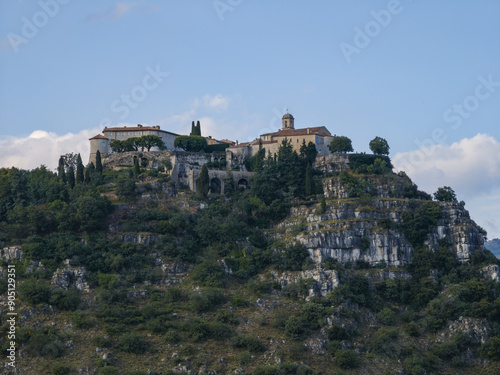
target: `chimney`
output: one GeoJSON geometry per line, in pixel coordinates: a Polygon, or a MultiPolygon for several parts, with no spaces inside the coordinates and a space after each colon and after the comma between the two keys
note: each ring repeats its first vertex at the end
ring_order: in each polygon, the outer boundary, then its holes
{"type": "Polygon", "coordinates": [[[137,127],[141,128],[144,126],[142,124],[138,124],[137,127]]]}
{"type": "Polygon", "coordinates": [[[160,129],[160,126],[158,125],[155,127],[158,129],[160,129]]]}
{"type": "Polygon", "coordinates": [[[311,133],[310,132],[310,129],[308,127],[307,129],[307,134],[311,133]]]}

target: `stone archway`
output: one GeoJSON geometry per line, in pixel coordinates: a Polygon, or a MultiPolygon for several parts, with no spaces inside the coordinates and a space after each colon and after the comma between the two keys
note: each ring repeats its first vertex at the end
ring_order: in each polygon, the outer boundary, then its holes
{"type": "Polygon", "coordinates": [[[210,184],[210,190],[211,194],[221,194],[222,192],[222,183],[220,179],[216,177],[215,177],[211,179],[210,184]]]}
{"type": "Polygon", "coordinates": [[[249,186],[248,181],[246,179],[242,178],[238,180],[238,189],[242,189],[244,190],[248,188],[249,186]]]}

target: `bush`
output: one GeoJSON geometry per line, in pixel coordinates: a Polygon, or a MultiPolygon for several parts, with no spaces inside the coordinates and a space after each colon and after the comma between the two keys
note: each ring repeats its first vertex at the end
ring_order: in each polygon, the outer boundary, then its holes
{"type": "Polygon", "coordinates": [[[119,375],[120,373],[118,368],[113,366],[105,366],[107,367],[103,367],[98,370],[99,375],[119,375]]]}
{"type": "Polygon", "coordinates": [[[76,290],[70,290],[64,291],[60,290],[56,290],[52,292],[50,299],[50,304],[55,306],[62,310],[73,311],[77,309],[80,303],[80,293],[76,290]]]}
{"type": "Polygon", "coordinates": [[[211,310],[225,302],[225,297],[222,291],[218,289],[212,288],[207,288],[201,293],[194,292],[189,295],[189,299],[192,307],[199,312],[205,312],[211,310]]]}
{"type": "Polygon", "coordinates": [[[53,375],[65,375],[69,373],[70,370],[71,369],[67,367],[60,363],[55,363],[52,367],[51,371],[53,375]]]}
{"type": "Polygon", "coordinates": [[[134,333],[124,333],[119,339],[116,346],[119,349],[123,351],[138,354],[142,354],[146,352],[147,348],[147,344],[142,337],[134,333]]]}
{"type": "Polygon", "coordinates": [[[180,337],[179,336],[176,331],[172,330],[168,330],[165,335],[164,337],[165,341],[166,342],[170,344],[175,344],[181,341],[180,337]]]}
{"type": "Polygon", "coordinates": [[[23,301],[25,301],[31,304],[48,303],[50,299],[51,292],[46,282],[42,280],[38,280],[34,278],[29,278],[19,285],[19,298],[23,301]]]}
{"type": "Polygon", "coordinates": [[[34,333],[30,338],[28,344],[28,351],[33,354],[45,357],[56,358],[61,356],[64,350],[64,346],[63,339],[58,333],[51,328],[42,328],[34,333]]]}
{"type": "Polygon", "coordinates": [[[246,349],[253,352],[265,352],[266,348],[265,344],[256,337],[240,335],[235,335],[230,340],[230,344],[233,348],[237,348],[246,349]]]}
{"type": "Polygon", "coordinates": [[[355,351],[351,350],[343,350],[341,349],[335,352],[335,363],[342,368],[346,369],[350,369],[354,368],[358,366],[358,355],[355,351]]]}
{"type": "Polygon", "coordinates": [[[307,329],[305,325],[301,319],[295,316],[292,316],[286,321],[285,326],[285,332],[287,336],[295,340],[303,340],[307,335],[307,329]]]}
{"type": "Polygon", "coordinates": [[[377,315],[378,319],[380,320],[382,324],[387,325],[394,325],[396,318],[396,313],[389,308],[385,307],[387,308],[382,309],[377,315]]]}

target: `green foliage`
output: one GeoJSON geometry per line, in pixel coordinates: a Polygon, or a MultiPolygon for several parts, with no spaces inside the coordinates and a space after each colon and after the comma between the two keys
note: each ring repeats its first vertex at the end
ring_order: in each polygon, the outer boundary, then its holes
{"type": "Polygon", "coordinates": [[[140,137],[131,137],[124,140],[111,140],[110,145],[112,151],[118,153],[134,151],[144,150],[145,149],[149,152],[152,147],[156,147],[161,150],[166,149],[166,146],[160,136],[154,135],[147,135],[140,137]]]}
{"type": "Polygon", "coordinates": [[[205,259],[203,262],[196,265],[191,273],[191,276],[194,281],[201,283],[202,286],[217,287],[223,287],[225,283],[225,273],[223,267],[213,260],[205,259]]]}
{"type": "Polygon", "coordinates": [[[190,136],[179,136],[175,138],[174,143],[174,147],[182,149],[189,152],[201,152],[205,150],[207,146],[207,142],[205,138],[197,135],[192,135],[190,136]]]}
{"type": "Polygon", "coordinates": [[[349,156],[349,166],[354,172],[362,174],[382,174],[391,173],[393,167],[389,158],[389,157],[380,155],[358,154],[353,154],[349,156]]]}
{"type": "MultiPolygon", "coordinates": [[[[126,201],[130,202],[136,199],[138,194],[135,180],[122,178],[118,180],[116,188],[116,195],[120,198],[126,201]]],[[[136,159],[135,158],[135,164],[138,169],[139,167],[136,159]]]]}
{"type": "Polygon", "coordinates": [[[230,340],[230,345],[234,348],[244,349],[248,350],[252,352],[256,352],[258,353],[266,351],[266,347],[264,343],[257,338],[252,336],[247,336],[237,334],[239,335],[233,336],[230,340]]]}
{"type": "Polygon", "coordinates": [[[138,158],[135,157],[134,160],[134,174],[136,177],[140,175],[141,172],[138,158]]]}
{"type": "Polygon", "coordinates": [[[84,182],[84,166],[80,155],[79,153],[77,157],[76,174],[76,184],[80,184],[84,182]]]}
{"type": "Polygon", "coordinates": [[[430,201],[421,202],[413,201],[413,206],[403,214],[403,220],[404,224],[403,228],[403,232],[407,238],[413,245],[415,247],[422,245],[430,232],[437,224],[442,215],[439,203],[430,201]]]}
{"type": "Polygon", "coordinates": [[[225,152],[228,147],[231,145],[227,143],[219,143],[221,144],[216,144],[208,145],[204,147],[204,152],[209,153],[218,153],[225,152]]]}
{"type": "Polygon", "coordinates": [[[118,340],[116,346],[118,349],[127,352],[138,354],[142,354],[146,352],[147,348],[147,344],[142,337],[132,332],[128,332],[123,334],[118,340]]]}
{"type": "Polygon", "coordinates": [[[96,166],[95,164],[96,171],[97,173],[102,174],[103,170],[102,159],[101,154],[99,150],[97,150],[96,155],[96,166]]]}
{"type": "Polygon", "coordinates": [[[434,194],[434,198],[436,201],[445,202],[457,202],[457,199],[456,194],[452,188],[448,186],[443,186],[445,187],[439,187],[435,193],[434,194]]]}
{"type": "Polygon", "coordinates": [[[105,366],[107,367],[102,367],[98,369],[98,371],[99,375],[119,375],[120,373],[119,368],[118,368],[114,366],[105,366]]]}
{"type": "Polygon", "coordinates": [[[201,312],[209,311],[224,303],[226,299],[223,293],[220,289],[212,288],[205,288],[201,293],[195,292],[189,294],[189,300],[191,305],[196,311],[201,312]]]}
{"type": "Polygon", "coordinates": [[[333,153],[342,153],[351,152],[353,151],[352,142],[348,137],[343,136],[339,136],[333,135],[332,140],[328,146],[329,150],[333,153]]]}
{"type": "Polygon", "coordinates": [[[312,166],[316,158],[317,154],[317,150],[315,144],[312,142],[308,142],[307,146],[304,139],[303,142],[300,148],[299,153],[300,157],[304,159],[307,166],[308,165],[310,164],[312,166]]]}
{"type": "Polygon", "coordinates": [[[29,278],[19,285],[19,290],[18,288],[19,296],[23,302],[25,301],[31,304],[48,303],[50,299],[51,293],[50,289],[46,282],[42,280],[38,280],[34,278],[29,278]]]}
{"type": "Polygon", "coordinates": [[[70,368],[67,367],[61,363],[56,363],[52,366],[51,371],[52,375],[65,375],[69,373],[70,372],[70,368]]]}
{"type": "Polygon", "coordinates": [[[391,309],[386,307],[381,310],[377,315],[378,318],[382,324],[390,326],[395,324],[396,317],[396,313],[392,310],[391,309]]]}
{"type": "Polygon", "coordinates": [[[33,333],[29,339],[28,344],[28,352],[33,355],[52,358],[57,358],[62,356],[64,349],[64,337],[51,328],[46,327],[37,330],[33,333]]]}
{"type": "Polygon", "coordinates": [[[387,155],[389,154],[389,150],[390,148],[387,141],[383,138],[376,136],[378,137],[376,137],[370,141],[369,145],[370,149],[374,154],[381,155],[387,155]]]}
{"type": "Polygon", "coordinates": [[[50,304],[55,306],[62,310],[74,311],[79,307],[80,301],[80,293],[76,290],[70,290],[64,291],[60,290],[56,290],[51,293],[50,300],[50,304]]]}
{"type": "Polygon", "coordinates": [[[200,175],[197,181],[196,188],[197,194],[200,199],[206,199],[208,196],[209,187],[210,181],[208,173],[208,169],[206,165],[204,165],[201,170],[200,175]]]}
{"type": "Polygon", "coordinates": [[[336,364],[342,368],[347,369],[352,369],[357,367],[358,365],[358,354],[353,350],[346,350],[340,349],[335,352],[334,360],[336,364]]]}
{"type": "Polygon", "coordinates": [[[273,263],[275,264],[276,269],[280,270],[297,271],[302,270],[302,266],[309,257],[309,253],[304,245],[298,243],[294,243],[285,247],[283,244],[278,244],[275,250],[273,263]]]}
{"type": "Polygon", "coordinates": [[[348,192],[350,198],[363,197],[370,197],[375,195],[376,191],[372,184],[368,179],[358,178],[347,172],[343,170],[339,176],[340,182],[345,185],[346,185],[348,192]]]}

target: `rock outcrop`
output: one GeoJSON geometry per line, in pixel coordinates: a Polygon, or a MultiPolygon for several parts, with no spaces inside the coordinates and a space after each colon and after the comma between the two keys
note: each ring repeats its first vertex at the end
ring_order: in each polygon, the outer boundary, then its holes
{"type": "Polygon", "coordinates": [[[52,284],[57,288],[65,290],[72,289],[76,289],[85,292],[89,292],[89,286],[87,282],[87,273],[85,267],[72,267],[69,260],[64,260],[65,268],[60,268],[55,271],[52,277],[52,284]]]}

